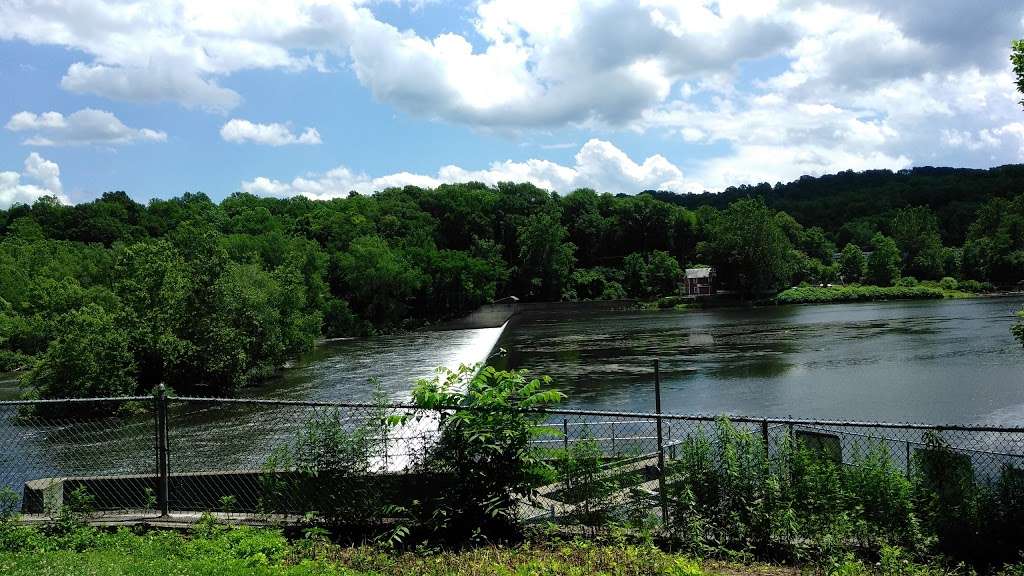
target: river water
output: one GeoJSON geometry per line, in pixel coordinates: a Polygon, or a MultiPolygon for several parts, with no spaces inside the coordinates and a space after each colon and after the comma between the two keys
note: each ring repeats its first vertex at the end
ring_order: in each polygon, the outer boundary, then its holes
{"type": "Polygon", "coordinates": [[[1024,296],[971,299],[717,309],[703,311],[611,312],[535,317],[520,322],[504,334],[498,345],[507,351],[505,364],[552,376],[572,407],[608,410],[653,411],[653,359],[661,359],[663,411],[679,413],[924,422],[940,424],[955,423],[1024,424],[1024,351],[1008,332],[1024,296]]]}

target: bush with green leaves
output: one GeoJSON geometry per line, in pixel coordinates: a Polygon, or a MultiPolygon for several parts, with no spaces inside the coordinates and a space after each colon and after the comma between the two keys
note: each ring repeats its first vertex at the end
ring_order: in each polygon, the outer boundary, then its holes
{"type": "Polygon", "coordinates": [[[382,398],[378,393],[378,408],[362,422],[355,425],[346,411],[337,408],[317,409],[302,425],[292,443],[277,448],[265,464],[262,477],[261,509],[266,512],[307,512],[310,523],[327,528],[338,538],[357,541],[377,538],[383,533],[386,507],[380,484],[373,476],[380,473],[386,455],[388,434],[391,426],[382,398]]]}
{"type": "Polygon", "coordinates": [[[462,366],[457,370],[441,369],[433,379],[419,381],[413,392],[413,401],[421,410],[418,415],[443,412],[439,425],[439,439],[427,447],[419,466],[421,472],[444,479],[446,486],[444,493],[425,499],[415,514],[419,527],[430,540],[461,544],[469,542],[510,540],[519,537],[521,528],[517,512],[520,500],[534,496],[536,488],[555,479],[555,470],[531,446],[543,416],[528,410],[553,406],[561,401],[564,395],[552,389],[550,377],[529,378],[525,371],[501,371],[489,366],[477,371],[475,367],[462,366]]]}
{"type": "Polygon", "coordinates": [[[790,288],[780,293],[775,297],[775,301],[780,304],[829,303],[920,299],[940,299],[945,297],[944,291],[936,286],[917,285],[913,286],[886,286],[860,285],[853,285],[826,287],[807,286],[790,288]]]}
{"type": "Polygon", "coordinates": [[[878,552],[885,545],[899,546],[916,554],[923,553],[929,544],[916,513],[911,481],[898,469],[882,446],[851,455],[849,465],[840,464],[837,453],[790,438],[783,438],[774,446],[766,448],[760,434],[754,434],[722,419],[717,425],[715,434],[694,433],[683,440],[667,471],[667,484],[672,503],[671,518],[672,535],[689,551],[700,554],[742,554],[760,557],[782,557],[819,564],[837,559],[852,551],[878,552]]]}
{"type": "Polygon", "coordinates": [[[612,507],[614,494],[620,488],[615,478],[609,475],[600,445],[586,430],[582,437],[574,440],[560,456],[555,465],[560,486],[558,498],[570,507],[566,520],[571,523],[589,527],[601,526],[607,524],[615,517],[612,507]]]}
{"type": "Polygon", "coordinates": [[[958,289],[965,292],[976,293],[982,293],[991,292],[994,290],[994,286],[988,282],[981,282],[971,279],[961,280],[958,283],[958,289]]]}
{"type": "Polygon", "coordinates": [[[684,439],[680,447],[680,458],[668,466],[666,484],[674,505],[670,515],[674,531],[687,549],[695,552],[728,551],[746,554],[770,554],[778,541],[787,541],[791,514],[785,501],[779,476],[775,473],[762,441],[749,432],[737,428],[726,420],[719,420],[714,437],[699,432],[684,439]]]}

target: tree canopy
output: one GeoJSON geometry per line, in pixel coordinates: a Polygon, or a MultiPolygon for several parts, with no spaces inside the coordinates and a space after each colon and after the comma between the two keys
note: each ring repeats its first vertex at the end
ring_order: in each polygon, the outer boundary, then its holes
{"type": "Polygon", "coordinates": [[[800,283],[865,282],[890,285],[903,276],[1014,284],[1024,278],[1024,196],[1016,196],[1021,166],[982,171],[923,169],[897,173],[873,171],[803,179],[787,185],[733,188],[718,196],[653,193],[627,196],[582,189],[560,197],[529,184],[446,184],[430,190],[411,186],[328,200],[264,198],[238,192],[217,203],[200,192],[139,204],[123,192],[110,192],[92,201],[68,207],[50,197],[0,210],[0,371],[22,370],[24,381],[33,392],[45,396],[145,392],[161,382],[179,390],[225,393],[261,380],[323,337],[354,336],[417,327],[460,315],[494,299],[513,295],[525,300],[650,299],[680,294],[685,267],[707,264],[716,268],[716,288],[756,298],[800,283]]]}

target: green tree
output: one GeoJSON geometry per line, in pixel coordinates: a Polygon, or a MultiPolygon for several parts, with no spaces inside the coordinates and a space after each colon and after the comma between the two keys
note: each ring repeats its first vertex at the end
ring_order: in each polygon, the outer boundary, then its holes
{"type": "Polygon", "coordinates": [[[849,283],[859,283],[866,273],[867,265],[867,261],[862,250],[856,244],[848,243],[843,249],[840,255],[839,266],[840,264],[840,274],[844,282],[849,283]]]}
{"type": "Polygon", "coordinates": [[[867,279],[869,283],[882,286],[892,286],[900,276],[900,265],[901,257],[899,249],[893,239],[878,232],[872,239],[872,246],[873,250],[867,261],[867,279]]]}
{"type": "Polygon", "coordinates": [[[575,261],[575,246],[567,241],[567,231],[560,222],[557,213],[552,210],[545,210],[521,222],[517,229],[517,237],[519,248],[517,267],[521,282],[525,284],[525,295],[530,298],[545,300],[559,300],[568,284],[575,261]]]}
{"type": "Polygon", "coordinates": [[[105,397],[129,395],[137,392],[135,359],[131,349],[129,335],[118,323],[115,315],[95,304],[88,304],[82,308],[69,313],[62,320],[63,331],[48,347],[25,378],[26,383],[33,388],[44,398],[93,397],[105,397]]]}
{"type": "Polygon", "coordinates": [[[700,248],[701,257],[715,266],[719,278],[745,295],[761,294],[776,290],[788,283],[794,270],[794,262],[791,243],[784,232],[775,213],[765,205],[764,201],[758,198],[737,200],[709,223],[708,239],[700,248]]]}
{"type": "Polygon", "coordinates": [[[667,252],[660,250],[655,250],[648,256],[646,275],[646,290],[650,296],[663,296],[677,294],[680,289],[683,272],[676,258],[667,252]]]}
{"type": "Polygon", "coordinates": [[[927,207],[920,206],[897,210],[890,223],[893,238],[901,253],[904,273],[923,279],[937,279],[942,277],[944,273],[943,266],[944,254],[937,220],[933,212],[927,207]]]}
{"type": "Polygon", "coordinates": [[[1004,284],[1014,283],[1024,278],[1024,195],[1020,195],[1012,199],[996,198],[978,208],[975,221],[969,227],[962,257],[962,273],[964,277],[1004,284]]]}
{"type": "Polygon", "coordinates": [[[163,240],[119,246],[115,251],[115,262],[112,273],[114,291],[123,306],[119,310],[119,323],[127,332],[135,358],[139,381],[143,388],[149,388],[164,381],[166,371],[177,364],[187,345],[179,337],[182,323],[186,321],[185,312],[189,295],[192,289],[187,266],[171,243],[163,240]]]}
{"type": "Polygon", "coordinates": [[[338,273],[343,285],[343,291],[350,295],[349,303],[358,314],[378,326],[393,326],[405,317],[409,301],[424,283],[423,273],[411,264],[402,251],[391,247],[387,240],[379,236],[364,236],[353,241],[348,251],[341,254],[338,261],[338,273]]]}

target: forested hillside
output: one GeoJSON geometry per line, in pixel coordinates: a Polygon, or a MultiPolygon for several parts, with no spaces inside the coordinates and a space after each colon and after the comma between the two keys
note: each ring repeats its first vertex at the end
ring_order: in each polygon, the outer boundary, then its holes
{"type": "Polygon", "coordinates": [[[850,242],[866,244],[876,231],[884,230],[895,209],[911,206],[927,206],[936,214],[942,240],[949,245],[961,245],[964,241],[976,210],[991,198],[1013,196],[1022,192],[1024,180],[1024,165],[1008,165],[985,170],[981,169],[922,167],[894,172],[888,170],[850,171],[818,177],[806,176],[786,184],[731,187],[720,193],[678,194],[667,192],[648,192],[657,198],[693,209],[705,204],[721,209],[737,199],[749,196],[762,197],[770,207],[787,212],[804,225],[821,227],[840,245],[850,242]]]}
{"type": "Polygon", "coordinates": [[[701,263],[716,266],[720,286],[744,296],[762,296],[800,283],[861,282],[885,286],[946,278],[1011,285],[1024,277],[1024,195],[1013,196],[1021,166],[987,171],[924,170],[898,174],[874,172],[804,180],[772,189],[760,187],[729,190],[721,196],[668,197],[669,203],[650,195],[614,196],[583,189],[561,197],[527,184],[458,184],[429,189],[410,187],[323,201],[304,198],[276,199],[235,193],[218,204],[201,193],[139,204],[122,192],[108,193],[92,202],[67,207],[50,198],[0,211],[0,371],[19,370],[30,393],[48,397],[143,393],[161,381],[180,391],[227,393],[268,376],[296,354],[311,348],[317,339],[410,328],[457,315],[504,295],[530,300],[653,298],[678,293],[683,267],[701,263]]]}

